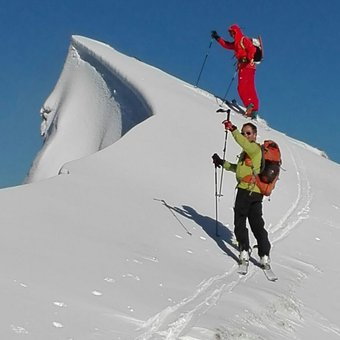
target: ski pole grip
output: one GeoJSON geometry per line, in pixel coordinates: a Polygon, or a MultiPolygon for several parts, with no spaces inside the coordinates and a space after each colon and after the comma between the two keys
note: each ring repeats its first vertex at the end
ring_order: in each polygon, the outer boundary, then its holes
{"type": "Polygon", "coordinates": [[[230,115],[231,111],[229,108],[227,111],[227,120],[230,121],[230,115]]]}

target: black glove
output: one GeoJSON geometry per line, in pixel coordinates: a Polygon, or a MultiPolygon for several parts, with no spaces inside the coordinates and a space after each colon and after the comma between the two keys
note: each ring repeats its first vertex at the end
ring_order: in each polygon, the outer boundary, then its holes
{"type": "Polygon", "coordinates": [[[220,37],[216,31],[215,30],[211,32],[211,37],[216,40],[218,40],[220,37]]]}
{"type": "Polygon", "coordinates": [[[224,160],[223,160],[215,153],[212,157],[214,165],[219,168],[221,166],[223,166],[224,162],[224,160]]]}

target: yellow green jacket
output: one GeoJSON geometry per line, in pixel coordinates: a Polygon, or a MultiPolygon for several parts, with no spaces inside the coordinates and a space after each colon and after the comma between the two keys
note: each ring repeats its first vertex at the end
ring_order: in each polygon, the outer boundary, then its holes
{"type": "Polygon", "coordinates": [[[236,174],[236,178],[238,183],[237,187],[251,191],[260,193],[260,189],[258,187],[255,183],[249,183],[242,180],[245,176],[256,174],[260,173],[261,166],[262,152],[261,147],[258,143],[254,142],[249,142],[247,138],[242,135],[238,129],[236,129],[231,133],[237,143],[240,145],[243,150],[239,157],[239,160],[237,164],[235,164],[225,161],[223,166],[225,170],[235,172],[236,174]]]}

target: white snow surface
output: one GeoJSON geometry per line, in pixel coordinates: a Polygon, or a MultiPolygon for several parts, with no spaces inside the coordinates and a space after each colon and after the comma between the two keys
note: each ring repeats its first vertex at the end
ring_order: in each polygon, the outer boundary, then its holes
{"type": "MultiPolygon", "coordinates": [[[[327,159],[316,149],[271,128],[262,119],[258,123],[258,140],[272,139],[280,143],[284,170],[270,200],[264,200],[264,216],[272,245],[272,266],[279,279],[276,283],[268,281],[260,268],[251,263],[247,276],[237,274],[237,252],[233,243],[233,209],[235,178],[233,173],[223,173],[223,197],[217,199],[220,237],[216,237],[214,168],[210,156],[215,152],[222,154],[225,134],[221,123],[225,116],[215,112],[219,104],[214,96],[135,59],[124,55],[104,44],[84,37],[73,36],[64,69],[54,90],[43,106],[42,111],[46,118],[41,127],[45,142],[35,160],[24,185],[0,190],[1,216],[0,339],[63,339],[67,340],[108,339],[181,339],[185,340],[232,339],[252,340],[265,339],[340,339],[340,304],[338,252],[340,244],[340,198],[339,165],[327,159]]],[[[235,161],[241,150],[229,134],[227,144],[227,160],[235,161]]],[[[233,111],[232,122],[240,127],[247,120],[233,111]]]]}

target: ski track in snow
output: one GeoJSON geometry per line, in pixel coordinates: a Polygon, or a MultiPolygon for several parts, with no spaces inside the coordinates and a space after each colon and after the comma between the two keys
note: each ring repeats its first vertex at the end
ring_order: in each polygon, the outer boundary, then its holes
{"type": "Polygon", "coordinates": [[[302,159],[298,157],[294,157],[293,153],[294,152],[290,151],[290,156],[295,167],[296,172],[297,176],[297,192],[296,199],[286,213],[277,224],[269,229],[269,231],[272,235],[271,237],[272,243],[276,243],[288,235],[301,221],[309,218],[310,204],[313,197],[310,183],[306,174],[304,164],[298,164],[296,159],[302,159]]]}
{"type": "MultiPolygon", "coordinates": [[[[184,299],[175,305],[164,309],[164,310],[147,320],[141,327],[141,329],[145,329],[144,333],[136,338],[136,340],[161,339],[176,339],[202,315],[214,306],[224,292],[231,292],[238,283],[240,279],[233,280],[228,284],[226,278],[229,276],[230,272],[226,272],[226,273],[212,277],[202,282],[190,297],[184,299]]],[[[233,267],[232,273],[235,272],[236,266],[233,267]]]]}
{"type": "MultiPolygon", "coordinates": [[[[229,323],[228,327],[218,329],[216,336],[219,339],[265,339],[269,338],[282,339],[300,339],[294,330],[302,326],[305,321],[308,317],[317,325],[317,329],[323,330],[325,334],[332,334],[339,338],[340,332],[339,327],[331,322],[317,311],[304,306],[294,295],[294,285],[298,285],[301,281],[308,278],[308,274],[301,269],[301,267],[309,268],[313,272],[322,272],[319,268],[313,264],[286,257],[285,263],[294,262],[285,268],[294,272],[297,278],[295,284],[289,286],[285,295],[276,296],[271,303],[258,311],[248,311],[244,315],[238,316],[229,323]],[[261,328],[265,329],[268,333],[268,337],[261,338],[256,330],[261,328]],[[244,325],[248,325],[246,329],[244,325]]],[[[298,155],[294,156],[290,148],[286,145],[289,149],[292,160],[295,167],[297,178],[297,194],[295,200],[280,221],[274,226],[270,228],[271,238],[272,243],[276,243],[287,237],[298,224],[304,220],[309,218],[310,205],[313,198],[313,192],[307,175],[306,168],[298,155]]],[[[251,266],[245,280],[248,280],[256,271],[255,266],[251,266]]]]}
{"type": "MultiPolygon", "coordinates": [[[[223,339],[261,339],[255,330],[264,326],[272,337],[274,332],[276,339],[297,339],[296,335],[294,331],[295,326],[299,326],[304,321],[300,311],[302,307],[301,303],[294,297],[291,286],[287,292],[287,296],[277,296],[270,305],[268,305],[256,312],[248,312],[244,315],[231,321],[229,327],[223,328],[218,330],[218,338],[223,339]],[[244,324],[250,325],[245,329],[244,324]]],[[[297,191],[296,198],[278,223],[269,228],[271,243],[274,244],[280,241],[289,235],[296,226],[302,221],[309,218],[310,204],[313,198],[311,186],[306,173],[304,164],[300,161],[301,157],[296,157],[287,144],[285,144],[294,165],[297,177],[297,191]]],[[[256,272],[258,268],[250,265],[248,273],[244,279],[245,281],[251,278],[256,272]]],[[[328,321],[323,319],[324,328],[330,330],[335,328],[328,321]]],[[[297,269],[297,276],[303,279],[308,276],[297,269]]],[[[312,269],[317,270],[314,266],[312,269]]]]}
{"type": "MultiPolygon", "coordinates": [[[[235,278],[237,265],[234,265],[228,272],[207,279],[199,285],[192,295],[184,299],[175,305],[166,307],[165,309],[145,321],[138,331],[144,330],[143,334],[137,337],[136,340],[161,339],[177,339],[185,334],[189,327],[193,327],[198,319],[218,302],[221,296],[225,293],[231,293],[236,286],[241,282],[247,281],[257,272],[258,268],[250,265],[248,275],[235,278]]],[[[313,197],[310,183],[306,174],[305,167],[300,157],[295,157],[290,147],[286,144],[290,156],[295,167],[297,178],[297,191],[296,198],[285,214],[278,223],[270,228],[271,239],[273,244],[278,242],[287,237],[298,224],[309,217],[310,205],[313,197]]],[[[294,297],[284,297],[280,296],[271,305],[266,307],[259,315],[247,315],[248,321],[252,319],[257,321],[257,328],[262,324],[271,329],[279,336],[290,336],[295,337],[291,327],[301,322],[299,303],[295,301],[294,297]],[[283,315],[288,322],[279,324],[281,319],[277,314],[283,315]]],[[[257,334],[243,333],[245,334],[238,334],[234,339],[241,339],[243,335],[248,339],[258,339],[257,334]]],[[[219,335],[221,338],[231,339],[230,334],[235,331],[229,329],[228,331],[220,330],[219,335]]],[[[326,325],[328,320],[323,320],[323,327],[329,329],[335,329],[330,325],[326,325]]]]}

